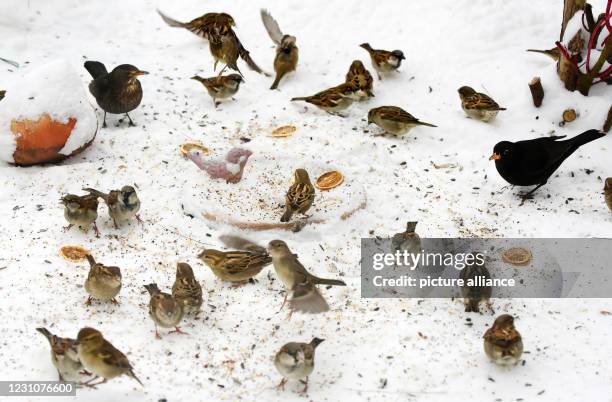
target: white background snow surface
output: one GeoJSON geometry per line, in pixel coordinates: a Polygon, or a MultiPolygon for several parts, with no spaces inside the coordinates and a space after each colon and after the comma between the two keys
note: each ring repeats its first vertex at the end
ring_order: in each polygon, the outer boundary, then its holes
{"type": "MultiPolygon", "coordinates": [[[[514,314],[525,345],[525,364],[506,371],[491,364],[482,351],[482,335],[493,320],[492,315],[466,314],[459,300],[370,300],[360,298],[359,241],[361,237],[390,235],[403,229],[407,220],[417,220],[421,237],[468,236],[499,237],[611,237],[612,216],[602,200],[603,178],[612,175],[610,135],[582,148],[566,161],[536,197],[519,208],[518,189],[507,186],[488,159],[494,144],[554,134],[572,136],[590,128],[600,128],[610,105],[610,87],[598,86],[588,98],[563,90],[550,59],[524,51],[528,48],[550,48],[558,37],[562,1],[437,1],[433,2],[256,1],[65,1],[3,0],[0,4],[1,56],[34,66],[64,57],[81,73],[84,87],[91,79],[81,64],[86,60],[101,60],[110,68],[127,62],[152,73],[141,78],[145,94],[141,107],[130,114],[139,127],[129,128],[111,115],[90,149],[60,165],[28,168],[0,167],[1,240],[0,269],[0,380],[56,380],[46,342],[34,329],[43,324],[59,335],[74,337],[82,326],[94,326],[129,357],[146,389],[127,377],[114,380],[96,390],[80,390],[78,400],[92,402],[240,400],[493,401],[603,401],[612,396],[612,316],[600,313],[612,310],[610,300],[495,300],[496,311],[514,314]],[[281,155],[290,163],[277,173],[290,181],[293,168],[328,162],[366,187],[369,206],[346,221],[306,227],[299,233],[272,231],[247,234],[261,243],[283,237],[307,268],[320,275],[345,279],[347,288],[322,289],[333,311],[319,316],[294,315],[290,322],[281,311],[282,289],[271,268],[261,273],[258,283],[234,289],[218,280],[195,257],[205,243],[219,247],[218,236],[233,229],[188,216],[199,211],[182,209],[187,191],[204,173],[179,155],[178,146],[189,140],[200,140],[220,157],[232,146],[247,146],[254,154],[244,173],[257,168],[256,155],[281,155]],[[176,19],[188,20],[209,11],[226,11],[235,17],[238,34],[256,62],[271,72],[274,49],[260,21],[259,7],[267,7],[287,33],[297,36],[301,54],[297,73],[283,80],[278,91],[269,91],[271,81],[238,62],[247,80],[235,98],[216,109],[200,84],[188,78],[195,74],[211,77],[213,61],[206,42],[186,31],[167,27],[155,12],[157,6],[176,19]],[[398,74],[375,84],[375,99],[352,106],[344,119],[289,101],[290,97],[308,95],[341,82],[352,60],[360,59],[370,68],[366,52],[357,45],[368,40],[375,48],[402,49],[407,57],[398,74]],[[110,189],[136,183],[142,203],[143,228],[135,222],[115,231],[102,205],[98,221],[102,238],[73,229],[65,234],[60,195],[87,187],[110,189]],[[182,323],[189,336],[169,335],[157,342],[147,313],[148,297],[142,285],[155,281],[165,290],[172,285],[177,261],[189,261],[205,288],[206,300],[201,318],[182,323]],[[101,262],[121,267],[125,279],[118,306],[96,303],[84,306],[86,265],[68,263],[58,255],[59,247],[73,243],[89,248],[101,262]],[[314,335],[327,340],[319,347],[307,397],[297,394],[302,385],[291,382],[283,393],[273,388],[281,380],[270,359],[287,341],[309,341],[314,335]],[[439,128],[418,128],[402,139],[374,136],[379,130],[365,122],[368,109],[379,105],[397,105],[439,128]],[[491,125],[464,118],[456,90],[463,84],[491,94],[506,110],[491,125]],[[541,75],[546,94],[542,108],[534,109],[526,82],[541,75]],[[291,123],[299,128],[291,138],[269,138],[269,129],[291,123]],[[561,112],[570,106],[579,112],[578,120],[560,128],[561,112]],[[456,168],[434,169],[431,162],[456,164],[456,168]],[[252,139],[241,145],[240,136],[252,139]]],[[[12,66],[0,62],[0,88],[18,74],[12,66]]]]}

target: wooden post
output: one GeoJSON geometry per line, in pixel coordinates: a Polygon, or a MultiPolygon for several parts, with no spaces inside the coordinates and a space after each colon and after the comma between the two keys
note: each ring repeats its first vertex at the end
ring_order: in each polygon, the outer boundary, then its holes
{"type": "Polygon", "coordinates": [[[535,76],[528,85],[532,96],[533,102],[536,107],[541,107],[544,96],[544,91],[542,86],[540,77],[535,76]]]}

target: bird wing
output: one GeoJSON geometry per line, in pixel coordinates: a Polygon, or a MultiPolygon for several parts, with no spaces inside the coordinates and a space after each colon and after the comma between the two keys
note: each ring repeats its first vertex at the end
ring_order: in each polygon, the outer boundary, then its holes
{"type": "Polygon", "coordinates": [[[294,183],[289,189],[286,195],[288,201],[294,209],[298,209],[308,203],[311,203],[314,196],[314,189],[310,183],[294,183]]]}
{"type": "Polygon", "coordinates": [[[379,112],[382,119],[384,119],[404,123],[417,123],[419,119],[417,119],[409,113],[398,107],[394,107],[391,106],[387,107],[382,107],[379,112]]]}
{"type": "Polygon", "coordinates": [[[261,15],[262,21],[270,37],[275,44],[280,45],[282,40],[283,34],[277,22],[266,9],[261,9],[261,15]]]}
{"type": "Polygon", "coordinates": [[[494,110],[505,110],[505,108],[501,108],[492,98],[485,94],[480,93],[476,93],[468,98],[466,101],[466,106],[468,109],[487,110],[493,111],[494,110]]]}
{"type": "Polygon", "coordinates": [[[250,240],[239,236],[231,235],[223,235],[218,238],[229,248],[233,248],[237,249],[250,251],[254,253],[263,254],[267,254],[266,249],[262,246],[261,246],[250,240]]]}
{"type": "Polygon", "coordinates": [[[98,352],[98,356],[105,364],[129,370],[132,370],[133,368],[124,354],[107,341],[105,340],[103,345],[100,348],[98,352]]]}
{"type": "Polygon", "coordinates": [[[329,310],[329,306],[314,284],[308,282],[304,283],[296,283],[292,290],[292,296],[289,302],[291,310],[314,314],[324,312],[329,310]]]}

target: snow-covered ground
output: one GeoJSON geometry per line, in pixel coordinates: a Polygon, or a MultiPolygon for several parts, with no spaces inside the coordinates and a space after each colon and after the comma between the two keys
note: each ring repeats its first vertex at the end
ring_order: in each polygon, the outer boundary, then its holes
{"type": "MultiPolygon", "coordinates": [[[[490,364],[482,351],[482,334],[494,319],[489,315],[465,314],[460,301],[360,298],[359,238],[390,235],[403,229],[407,220],[419,220],[417,231],[423,237],[612,237],[612,216],[602,200],[603,179],[612,175],[611,136],[585,146],[566,161],[546,186],[522,206],[487,158],[499,140],[521,140],[549,134],[572,135],[601,126],[610,104],[610,87],[597,86],[588,98],[563,90],[550,60],[524,49],[551,48],[559,33],[562,1],[433,1],[429,2],[257,1],[86,1],[1,0],[0,9],[1,56],[18,61],[25,68],[64,58],[78,70],[86,86],[90,78],[82,65],[85,60],[102,60],[109,68],[127,62],[152,73],[140,78],[145,92],[141,107],[130,114],[139,127],[129,128],[111,115],[90,149],[60,165],[30,168],[0,167],[0,240],[0,380],[56,380],[47,343],[34,329],[44,324],[57,334],[74,337],[81,326],[94,326],[129,357],[146,388],[124,376],[94,390],[79,390],[78,400],[92,402],[237,400],[258,401],[323,400],[418,401],[483,400],[609,401],[612,394],[612,316],[600,313],[612,310],[610,300],[496,300],[496,311],[514,314],[525,344],[525,364],[506,371],[490,364]],[[284,238],[307,268],[322,275],[343,277],[347,288],[322,289],[333,310],[318,316],[278,313],[283,294],[271,268],[261,273],[257,284],[234,289],[216,279],[195,256],[204,245],[219,245],[218,236],[233,229],[198,218],[192,187],[205,185],[202,171],[179,155],[179,145],[189,140],[200,140],[219,157],[232,146],[245,146],[254,152],[244,173],[258,171],[257,159],[276,155],[287,163],[275,173],[290,181],[294,167],[332,164],[349,179],[361,182],[367,190],[368,206],[345,221],[308,226],[298,233],[279,231],[246,233],[263,244],[274,238],[284,238]],[[216,109],[200,84],[188,78],[196,74],[211,77],[213,61],[206,42],[184,30],[169,28],[155,12],[157,7],[181,21],[212,11],[225,11],[235,17],[238,35],[257,63],[271,72],[274,49],[260,21],[259,7],[267,7],[286,32],[297,37],[300,54],[298,71],[281,82],[280,91],[269,91],[271,80],[239,64],[247,80],[235,98],[216,109]],[[341,83],[352,60],[360,59],[370,68],[367,53],[357,45],[367,41],[375,48],[402,49],[407,57],[398,74],[375,84],[375,99],[351,106],[345,119],[288,100],[341,83]],[[64,234],[60,195],[87,187],[109,189],[135,183],[138,187],[145,226],[134,223],[115,231],[102,205],[98,221],[101,239],[74,229],[64,234]],[[169,335],[156,342],[147,312],[148,296],[142,285],[154,281],[166,290],[172,285],[177,260],[191,263],[207,294],[202,319],[182,324],[188,336],[169,335]],[[58,253],[60,246],[75,244],[91,249],[100,261],[121,267],[125,279],[118,306],[96,303],[84,306],[86,265],[66,262],[58,253]],[[288,341],[309,341],[313,336],[322,337],[307,397],[297,394],[300,384],[290,383],[283,393],[274,388],[281,378],[270,361],[278,348],[288,341]],[[366,125],[367,110],[379,105],[397,105],[439,128],[416,128],[404,139],[374,136],[378,129],[366,125]],[[465,84],[492,95],[507,110],[491,125],[464,118],[456,90],[465,84]],[[542,108],[534,109],[526,82],[541,75],[546,94],[542,108]],[[293,123],[299,130],[290,138],[270,138],[270,129],[293,123]],[[579,119],[560,128],[561,112],[571,106],[579,112],[579,119]],[[431,163],[454,163],[455,168],[435,169],[431,163]]],[[[0,89],[17,75],[14,67],[0,62],[0,89]]],[[[234,204],[218,205],[231,213],[234,204]]],[[[282,200],[282,194],[270,194],[271,199],[282,200]]]]}

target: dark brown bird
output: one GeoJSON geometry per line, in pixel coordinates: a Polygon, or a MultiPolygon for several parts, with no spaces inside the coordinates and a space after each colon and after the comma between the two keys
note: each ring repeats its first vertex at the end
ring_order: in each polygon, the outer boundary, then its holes
{"type": "Polygon", "coordinates": [[[606,179],[604,189],[604,193],[605,201],[609,209],[612,211],[612,177],[610,177],[606,179]]]}
{"type": "Polygon", "coordinates": [[[372,65],[377,72],[379,79],[383,79],[381,75],[393,71],[397,71],[405,57],[401,50],[396,50],[390,51],[379,49],[373,49],[368,43],[364,43],[359,46],[368,51],[371,58],[372,65]]]}
{"type": "Polygon", "coordinates": [[[264,25],[272,41],[277,45],[276,54],[274,61],[274,66],[276,77],[270,89],[276,89],[280,81],[286,74],[295,70],[298,62],[298,49],[296,45],[296,37],[289,35],[284,35],[276,21],[267,10],[261,9],[261,17],[264,25]]]}
{"type": "Polygon", "coordinates": [[[235,26],[234,19],[229,14],[223,13],[207,13],[187,23],[182,23],[167,16],[158,10],[158,12],[162,18],[169,26],[184,28],[209,41],[209,49],[215,60],[214,71],[219,61],[225,64],[224,68],[219,72],[220,76],[228,66],[242,75],[237,65],[237,61],[238,57],[242,58],[251,69],[261,74],[268,75],[260,69],[250,56],[249,52],[243,46],[232,27],[235,26]]]}
{"type": "Polygon", "coordinates": [[[369,71],[368,71],[360,60],[354,60],[351,65],[345,77],[345,82],[352,84],[360,89],[355,94],[357,100],[363,100],[374,96],[373,89],[373,79],[369,71]]]}
{"type": "Polygon", "coordinates": [[[103,63],[95,61],[86,61],[84,66],[93,78],[89,86],[90,93],[94,96],[98,104],[104,111],[104,116],[103,127],[106,127],[106,114],[124,114],[128,117],[130,126],[135,126],[131,118],[128,113],[136,108],[140,105],[143,95],[142,87],[137,77],[149,73],[141,70],[130,64],[123,64],[116,67],[109,73],[103,63]]]}
{"type": "Polygon", "coordinates": [[[58,337],[43,327],[37,328],[35,329],[39,332],[47,339],[50,345],[52,363],[56,368],[58,372],[60,382],[80,380],[82,374],[91,374],[86,372],[78,356],[77,345],[75,339],[58,337]]]}
{"type": "Polygon", "coordinates": [[[196,314],[200,312],[200,308],[203,303],[202,289],[195,277],[192,267],[188,263],[179,262],[177,265],[176,278],[172,288],[172,295],[174,299],[183,305],[183,310],[185,314],[195,313],[196,314]]]}
{"type": "Polygon", "coordinates": [[[491,310],[490,299],[492,292],[492,286],[477,286],[473,283],[471,287],[469,283],[485,279],[485,280],[490,279],[490,274],[484,263],[485,261],[483,253],[471,253],[476,259],[471,264],[467,264],[460,272],[460,278],[465,282],[461,289],[464,298],[465,312],[480,312],[479,307],[480,302],[484,301],[491,310]]]}

